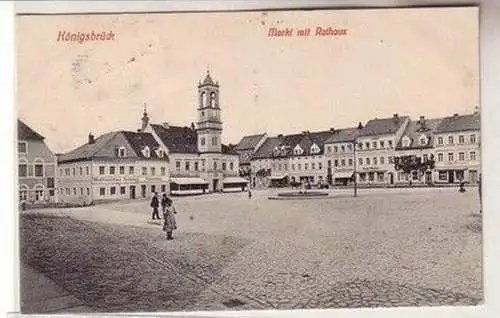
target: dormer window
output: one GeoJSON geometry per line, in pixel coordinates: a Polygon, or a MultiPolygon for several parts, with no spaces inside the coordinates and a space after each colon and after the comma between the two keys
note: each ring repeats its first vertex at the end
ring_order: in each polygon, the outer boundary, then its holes
{"type": "Polygon", "coordinates": [[[150,158],[150,148],[147,146],[145,146],[142,151],[142,152],[144,156],[144,157],[149,158],[150,158]]]}
{"type": "Polygon", "coordinates": [[[315,144],[314,143],[311,147],[311,152],[312,154],[316,154],[320,152],[320,148],[315,144]]]}
{"type": "Polygon", "coordinates": [[[422,135],[419,140],[420,141],[420,145],[426,145],[427,143],[427,137],[424,135],[422,135]]]}
{"type": "Polygon", "coordinates": [[[119,147],[118,150],[118,157],[122,158],[126,156],[126,151],[125,147],[119,147]]]}
{"type": "Polygon", "coordinates": [[[411,142],[411,139],[409,137],[405,136],[404,136],[402,140],[402,143],[403,147],[409,147],[411,142]]]}
{"type": "Polygon", "coordinates": [[[156,153],[159,158],[163,158],[164,157],[164,153],[163,149],[157,149],[156,153]]]}
{"type": "Polygon", "coordinates": [[[297,155],[301,155],[303,154],[303,150],[298,144],[294,149],[294,154],[297,155]]]}

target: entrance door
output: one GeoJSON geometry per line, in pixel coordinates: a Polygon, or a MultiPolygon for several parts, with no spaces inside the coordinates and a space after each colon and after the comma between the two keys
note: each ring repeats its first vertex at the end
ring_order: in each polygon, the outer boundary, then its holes
{"type": "Polygon", "coordinates": [[[144,199],[146,196],[146,185],[141,185],[141,195],[144,199]]]}
{"type": "Polygon", "coordinates": [[[449,183],[454,183],[454,172],[453,170],[449,170],[448,173],[449,179],[448,177],[449,183]]]}
{"type": "Polygon", "coordinates": [[[215,193],[218,189],[218,179],[213,179],[213,190],[215,193]]]}
{"type": "Polygon", "coordinates": [[[389,173],[389,180],[391,185],[394,184],[394,177],[393,173],[389,173]]]}
{"type": "Polygon", "coordinates": [[[432,182],[432,175],[430,171],[426,171],[425,176],[425,180],[427,184],[431,184],[432,182]]]}
{"type": "Polygon", "coordinates": [[[469,173],[469,179],[470,183],[475,184],[478,182],[478,178],[477,171],[475,170],[470,170],[469,173]]]}
{"type": "Polygon", "coordinates": [[[136,197],[135,186],[130,186],[130,197],[131,199],[135,199],[136,197]]]}

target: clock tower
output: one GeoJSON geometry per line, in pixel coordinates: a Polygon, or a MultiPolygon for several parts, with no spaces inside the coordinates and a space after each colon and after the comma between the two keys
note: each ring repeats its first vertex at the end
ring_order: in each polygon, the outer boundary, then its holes
{"type": "Polygon", "coordinates": [[[208,70],[203,82],[198,83],[198,93],[199,97],[198,104],[197,139],[198,149],[200,153],[221,153],[221,144],[222,124],[219,103],[219,83],[213,81],[208,70]]]}

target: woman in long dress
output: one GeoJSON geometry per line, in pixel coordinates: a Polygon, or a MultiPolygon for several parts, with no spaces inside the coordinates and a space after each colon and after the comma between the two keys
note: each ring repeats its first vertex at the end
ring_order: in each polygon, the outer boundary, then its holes
{"type": "Polygon", "coordinates": [[[166,207],[163,214],[164,220],[163,229],[166,233],[166,239],[169,240],[173,240],[173,239],[172,235],[173,231],[177,229],[176,222],[174,214],[176,214],[177,213],[173,204],[172,200],[169,198],[167,198],[166,203],[166,207]]]}

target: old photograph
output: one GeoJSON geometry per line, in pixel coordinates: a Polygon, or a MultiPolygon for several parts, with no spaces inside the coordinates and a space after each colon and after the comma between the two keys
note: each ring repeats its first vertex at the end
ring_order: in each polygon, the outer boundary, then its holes
{"type": "Polygon", "coordinates": [[[16,15],[16,76],[20,300],[22,313],[92,313],[315,309],[448,306],[474,306],[483,304],[481,165],[481,115],[479,73],[479,12],[477,7],[150,13],[118,14],[16,15]]]}

